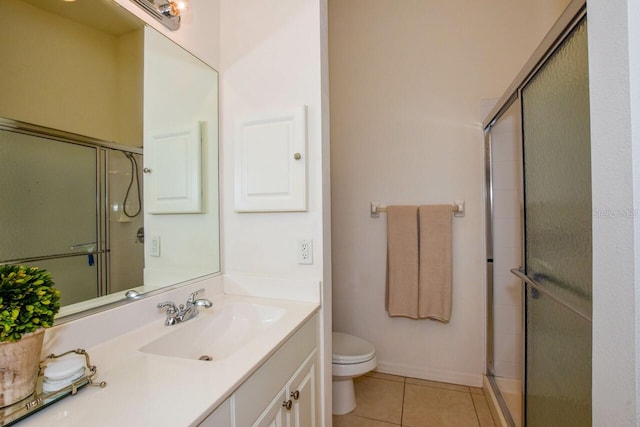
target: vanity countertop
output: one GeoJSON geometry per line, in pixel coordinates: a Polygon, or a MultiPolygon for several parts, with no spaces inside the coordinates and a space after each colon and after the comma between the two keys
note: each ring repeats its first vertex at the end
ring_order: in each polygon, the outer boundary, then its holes
{"type": "Polygon", "coordinates": [[[317,303],[231,295],[220,295],[211,298],[214,304],[213,310],[228,304],[243,302],[279,307],[285,310],[285,314],[270,327],[242,347],[237,356],[230,356],[221,360],[205,361],[176,358],[145,353],[138,350],[143,346],[183,325],[201,320],[197,318],[176,326],[164,326],[162,321],[157,321],[105,342],[87,349],[92,363],[97,366],[97,380],[109,383],[106,388],[86,387],[78,391],[77,395],[68,397],[19,422],[19,427],[44,426],[84,427],[91,426],[168,426],[177,427],[195,425],[218,406],[296,331],[301,325],[318,311],[319,307],[317,303]]]}

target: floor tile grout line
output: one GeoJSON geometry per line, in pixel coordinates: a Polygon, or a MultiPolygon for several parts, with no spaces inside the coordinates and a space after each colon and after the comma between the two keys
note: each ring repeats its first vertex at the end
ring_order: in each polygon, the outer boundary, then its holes
{"type": "Polygon", "coordinates": [[[461,390],[452,389],[448,388],[422,384],[408,383],[405,382],[405,385],[410,385],[435,389],[440,390],[451,391],[461,393],[470,393],[470,390],[463,391],[461,390]]]}
{"type": "Polygon", "coordinates": [[[376,419],[378,418],[373,418],[361,415],[351,414],[344,414],[346,415],[350,415],[354,417],[370,420],[382,423],[388,424],[394,426],[398,426],[400,427],[400,425],[390,422],[384,420],[376,419]]]}
{"type": "Polygon", "coordinates": [[[400,383],[405,383],[406,377],[404,381],[399,381],[391,379],[385,378],[369,375],[364,375],[364,377],[373,379],[391,382],[400,383]]]}
{"type": "Polygon", "coordinates": [[[478,424],[479,427],[482,427],[482,425],[481,421],[479,417],[478,410],[475,399],[474,400],[473,395],[474,394],[470,393],[471,400],[473,405],[476,416],[476,417],[478,424]]]}

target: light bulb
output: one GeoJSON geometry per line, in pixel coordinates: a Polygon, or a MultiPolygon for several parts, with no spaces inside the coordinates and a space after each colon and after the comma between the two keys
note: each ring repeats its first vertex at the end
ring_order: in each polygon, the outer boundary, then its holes
{"type": "Polygon", "coordinates": [[[159,10],[163,15],[171,17],[180,15],[180,11],[176,2],[172,1],[169,1],[169,2],[159,7],[159,10]]]}

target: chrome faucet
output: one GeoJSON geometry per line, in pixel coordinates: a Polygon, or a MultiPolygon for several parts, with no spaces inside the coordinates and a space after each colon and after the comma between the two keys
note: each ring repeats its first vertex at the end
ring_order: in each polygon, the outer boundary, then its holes
{"type": "Polygon", "coordinates": [[[169,301],[157,304],[157,307],[161,309],[165,307],[167,316],[165,320],[165,326],[170,326],[190,319],[197,316],[199,307],[209,308],[212,306],[212,302],[206,299],[196,299],[197,295],[204,292],[204,289],[200,289],[190,294],[186,303],[187,304],[180,304],[177,308],[174,302],[169,301]]]}

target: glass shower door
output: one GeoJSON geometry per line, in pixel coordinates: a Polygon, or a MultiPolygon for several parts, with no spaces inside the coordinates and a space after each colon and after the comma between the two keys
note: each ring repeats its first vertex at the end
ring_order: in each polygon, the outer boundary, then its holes
{"type": "Polygon", "coordinates": [[[525,223],[525,270],[514,271],[526,284],[525,310],[526,314],[525,425],[532,426],[591,426],[591,377],[592,235],[588,77],[586,19],[582,20],[556,51],[522,90],[525,223]]]}
{"type": "Polygon", "coordinates": [[[0,230],[0,263],[11,263],[42,267],[51,272],[57,288],[61,290],[61,304],[66,305],[98,296],[99,258],[98,237],[97,160],[95,148],[7,130],[0,130],[0,159],[2,163],[0,170],[0,216],[2,223],[0,230]]]}
{"type": "Polygon", "coordinates": [[[495,394],[502,409],[503,414],[514,427],[522,427],[523,374],[524,370],[523,293],[521,281],[510,272],[513,266],[522,265],[523,259],[522,169],[521,110],[519,102],[513,102],[491,127],[489,140],[491,200],[490,213],[491,244],[492,250],[487,261],[491,266],[488,290],[491,296],[490,315],[490,336],[487,371],[495,394]]]}

